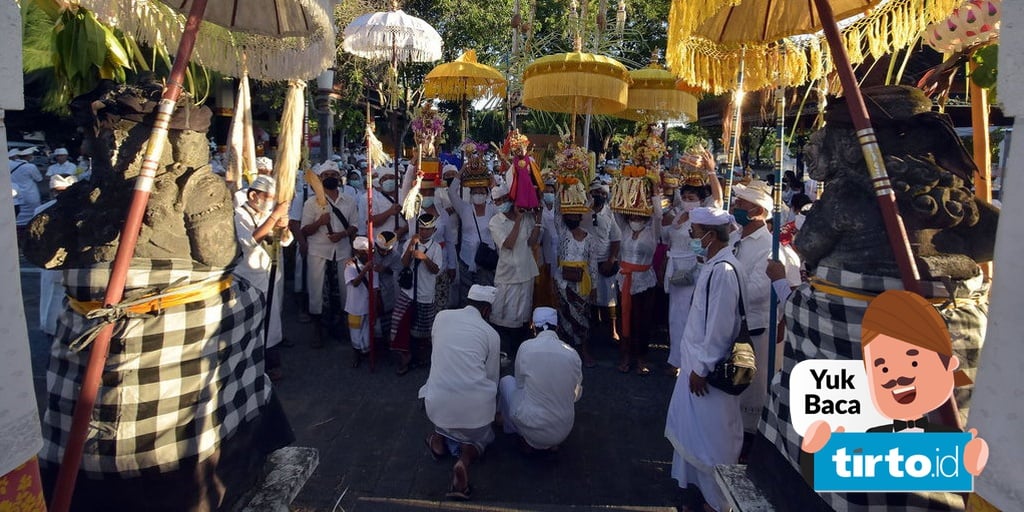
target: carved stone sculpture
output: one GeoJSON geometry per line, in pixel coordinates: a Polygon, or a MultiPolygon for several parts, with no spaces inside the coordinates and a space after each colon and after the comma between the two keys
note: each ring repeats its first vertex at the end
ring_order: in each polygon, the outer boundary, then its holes
{"type": "MultiPolygon", "coordinates": [[[[93,168],[90,180],[77,183],[62,194],[57,203],[31,221],[25,255],[32,263],[47,269],[68,267],[77,268],[113,260],[132,195],[135,179],[139,175],[161,92],[160,84],[151,82],[124,86],[105,81],[99,88],[76,99],[70,107],[83,136],[83,153],[92,157],[93,168]]],[[[233,210],[230,194],[224,181],[211,172],[206,134],[212,114],[207,107],[196,107],[183,98],[173,115],[167,143],[164,148],[134,255],[139,258],[168,258],[189,255],[197,263],[213,267],[225,267],[235,259],[237,247],[233,234],[233,210]]]]}
{"type": "MultiPolygon", "coordinates": [[[[902,86],[866,88],[864,94],[906,229],[923,280],[966,279],[978,274],[977,263],[992,260],[998,214],[996,207],[974,197],[972,187],[977,168],[946,115],[930,112],[931,102],[919,89],[902,86]]],[[[826,189],[819,201],[814,204],[795,243],[810,271],[821,265],[859,273],[895,277],[899,275],[863,156],[845,104],[841,101],[831,105],[825,128],[815,133],[808,144],[808,168],[811,178],[826,182],[826,189]]]]}

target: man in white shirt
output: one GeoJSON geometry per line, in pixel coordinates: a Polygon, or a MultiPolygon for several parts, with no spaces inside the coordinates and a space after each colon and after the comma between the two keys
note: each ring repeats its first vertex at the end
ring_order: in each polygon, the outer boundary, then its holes
{"type": "Polygon", "coordinates": [[[462,297],[475,284],[494,285],[494,269],[483,268],[476,265],[476,256],[481,244],[484,244],[492,249],[496,249],[489,227],[490,220],[496,215],[497,209],[493,203],[489,201],[489,191],[487,187],[475,186],[470,188],[470,202],[465,201],[462,193],[463,187],[461,178],[455,177],[448,188],[448,198],[459,219],[461,226],[461,244],[459,248],[459,264],[460,294],[462,297]]]}
{"type": "Polygon", "coordinates": [[[266,374],[274,381],[282,379],[281,360],[278,345],[283,341],[282,318],[284,280],[280,268],[281,247],[291,245],[293,238],[287,227],[288,221],[287,213],[288,205],[284,203],[273,207],[276,182],[272,177],[263,175],[256,177],[246,190],[246,202],[235,208],[235,231],[242,254],[233,274],[244,278],[265,296],[265,307],[263,319],[266,353],[266,374]]]}
{"type": "Polygon", "coordinates": [[[308,314],[308,300],[306,260],[308,247],[305,237],[301,231],[301,224],[303,211],[306,201],[315,195],[311,187],[306,181],[304,172],[296,172],[295,194],[289,209],[289,228],[298,245],[295,254],[294,277],[293,290],[299,303],[299,311],[296,319],[301,323],[307,323],[311,320],[308,314]]]}
{"type": "MultiPolygon", "coordinates": [[[[57,319],[63,308],[64,287],[63,282],[63,271],[58,269],[40,269],[40,299],[39,303],[40,321],[40,328],[47,335],[54,336],[56,332],[57,319]]],[[[50,200],[36,208],[34,215],[38,215],[55,204],[57,196],[77,181],[74,175],[68,176],[56,175],[50,178],[50,200]]]]}
{"type": "MultiPolygon", "coordinates": [[[[309,297],[309,312],[314,324],[313,348],[323,348],[323,327],[320,321],[323,305],[323,289],[328,262],[343,262],[351,257],[351,239],[356,235],[360,222],[355,202],[351,197],[340,193],[341,176],[336,166],[318,167],[319,176],[324,188],[326,205],[320,206],[315,196],[307,200],[303,208],[301,231],[306,238],[307,250],[306,260],[307,268],[307,286],[309,297]]],[[[339,265],[336,269],[337,280],[341,304],[336,305],[339,312],[345,299],[345,286],[343,272],[339,265]]]]}
{"type": "Polygon", "coordinates": [[[77,166],[68,160],[69,155],[67,149],[63,148],[57,148],[53,153],[56,162],[48,167],[46,177],[49,178],[55,175],[68,176],[72,176],[77,174],[77,166]]]}
{"type": "Polygon", "coordinates": [[[452,482],[447,496],[452,499],[467,500],[472,495],[468,471],[471,464],[495,438],[491,425],[495,417],[500,359],[500,342],[498,334],[487,322],[496,293],[493,287],[474,285],[468,293],[468,306],[462,309],[441,311],[438,315],[432,329],[432,337],[436,341],[431,358],[430,372],[425,385],[420,388],[418,396],[424,399],[427,416],[435,427],[425,440],[432,456],[437,459],[450,453],[459,458],[453,468],[452,482]]]}
{"type": "Polygon", "coordinates": [[[372,279],[374,290],[380,290],[380,275],[376,272],[370,274],[373,268],[369,263],[369,242],[367,238],[362,236],[357,236],[353,242],[353,250],[355,255],[345,263],[344,274],[347,288],[345,307],[350,338],[353,348],[353,357],[352,368],[359,366],[364,356],[370,352],[370,346],[372,338],[372,327],[369,323],[370,296],[369,289],[369,280],[372,279]]]}
{"type": "Polygon", "coordinates": [[[437,277],[441,271],[444,263],[444,256],[440,241],[435,239],[437,218],[429,214],[422,214],[416,220],[417,232],[406,244],[401,258],[402,266],[411,274],[408,283],[399,278],[399,292],[393,314],[391,330],[392,337],[391,348],[398,353],[401,359],[397,374],[404,375],[412,368],[412,356],[414,348],[422,360],[430,347],[431,331],[436,313],[436,289],[437,277]]]}
{"type": "Polygon", "coordinates": [[[557,311],[549,307],[537,307],[533,313],[533,328],[537,334],[534,338],[523,342],[516,355],[514,376],[505,376],[499,382],[499,405],[504,433],[521,435],[524,451],[543,450],[554,450],[567,438],[573,427],[575,414],[575,403],[582,396],[582,362],[575,350],[560,340],[555,332],[557,327],[557,311]]]}
{"type": "Polygon", "coordinates": [[[23,242],[28,223],[34,215],[35,209],[41,205],[41,197],[38,184],[43,178],[37,167],[26,158],[36,151],[35,146],[21,150],[13,149],[8,152],[11,183],[17,191],[21,206],[16,221],[19,245],[23,242]]]}
{"type": "Polygon", "coordinates": [[[745,271],[728,246],[731,215],[718,208],[699,207],[690,212],[690,237],[700,244],[693,250],[704,264],[695,284],[693,299],[680,346],[680,370],[669,405],[665,434],[674,448],[671,476],[684,488],[691,484],[698,486],[711,510],[728,511],[728,504],[716,481],[714,469],[717,464],[736,464],[743,444],[743,424],[739,398],[708,384],[707,378],[717,364],[727,356],[740,330],[739,302],[743,297],[745,305],[750,303],[745,285],[745,271]]]}
{"type": "Polygon", "coordinates": [[[540,242],[541,224],[539,215],[515,207],[509,195],[509,187],[503,184],[492,189],[492,199],[498,210],[489,223],[489,230],[498,250],[499,255],[494,280],[497,293],[490,319],[491,324],[500,327],[499,331],[503,336],[503,347],[509,354],[513,354],[518,344],[526,337],[524,331],[530,318],[534,279],[539,273],[533,250],[540,242]]]}
{"type": "Polygon", "coordinates": [[[743,267],[745,281],[749,290],[747,320],[757,359],[757,368],[766,370],[757,372],[754,381],[741,396],[745,432],[754,434],[767,397],[768,332],[771,292],[771,282],[766,272],[768,262],[771,258],[773,235],[767,228],[766,221],[773,208],[772,191],[770,185],[760,180],[753,180],[748,185],[736,184],[733,188],[735,197],[732,203],[732,213],[740,227],[740,239],[733,249],[736,257],[743,267]]]}
{"type": "Polygon", "coordinates": [[[597,269],[597,277],[594,283],[594,303],[595,313],[592,318],[594,323],[607,324],[610,338],[615,340],[619,339],[616,323],[618,317],[617,300],[617,282],[618,272],[616,267],[619,257],[622,233],[608,205],[609,185],[597,177],[591,184],[590,189],[592,214],[583,216],[581,225],[595,241],[590,263],[591,267],[597,269]]]}

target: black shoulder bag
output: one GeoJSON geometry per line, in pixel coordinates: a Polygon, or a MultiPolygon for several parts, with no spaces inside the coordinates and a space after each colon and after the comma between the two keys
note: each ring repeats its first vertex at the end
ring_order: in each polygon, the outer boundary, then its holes
{"type": "Polygon", "coordinates": [[[473,213],[474,222],[478,235],[479,244],[474,257],[474,262],[479,267],[492,271],[496,269],[498,263],[499,253],[488,245],[483,241],[479,227],[478,221],[474,208],[473,213]]]}
{"type": "Polygon", "coordinates": [[[342,224],[344,229],[348,230],[350,225],[347,219],[340,210],[336,207],[330,202],[328,201],[328,205],[332,210],[335,215],[339,220],[342,224]]]}
{"type": "MultiPolygon", "coordinates": [[[[732,346],[730,354],[716,364],[713,370],[707,377],[708,384],[731,395],[739,395],[751,384],[756,373],[756,360],[752,341],[749,332],[746,319],[741,287],[739,288],[740,331],[732,346]]],[[[707,322],[707,313],[711,280],[709,275],[706,291],[705,325],[707,322]]]]}

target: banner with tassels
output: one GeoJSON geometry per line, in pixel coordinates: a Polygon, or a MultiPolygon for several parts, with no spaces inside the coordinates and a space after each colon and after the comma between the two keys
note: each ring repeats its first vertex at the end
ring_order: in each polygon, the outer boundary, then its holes
{"type": "Polygon", "coordinates": [[[280,203],[290,203],[294,196],[295,186],[287,186],[295,183],[296,173],[301,162],[303,143],[303,122],[305,107],[305,81],[297,80],[289,80],[281,119],[278,140],[278,152],[274,168],[274,176],[278,184],[276,201],[280,203]]]}
{"type": "Polygon", "coordinates": [[[233,192],[244,188],[243,181],[247,184],[252,182],[256,174],[256,156],[252,117],[251,97],[247,72],[244,72],[239,80],[238,90],[232,119],[228,135],[228,160],[225,179],[229,187],[233,192]]]}

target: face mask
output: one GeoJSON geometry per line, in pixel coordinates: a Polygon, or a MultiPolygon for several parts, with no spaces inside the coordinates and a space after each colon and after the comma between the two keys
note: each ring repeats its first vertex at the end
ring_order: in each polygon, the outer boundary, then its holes
{"type": "Polygon", "coordinates": [[[265,200],[262,204],[262,211],[266,214],[270,214],[273,210],[276,205],[275,201],[271,200],[265,200]]]}
{"type": "Polygon", "coordinates": [[[323,180],[323,185],[326,190],[337,190],[340,185],[340,179],[333,177],[323,180]]]}
{"type": "Polygon", "coordinates": [[[498,206],[498,211],[503,214],[508,212],[511,211],[512,206],[513,206],[511,202],[505,201],[507,202],[505,202],[498,206]]]}
{"type": "Polygon", "coordinates": [[[637,232],[641,231],[645,228],[647,224],[645,221],[641,221],[633,220],[634,221],[629,221],[629,225],[632,231],[637,232]]]}
{"type": "Polygon", "coordinates": [[[794,221],[796,229],[798,230],[802,229],[802,227],[806,219],[806,216],[802,214],[797,214],[794,221]]]}
{"type": "Polygon", "coordinates": [[[574,230],[578,228],[580,225],[581,221],[579,220],[571,220],[565,219],[564,222],[565,226],[570,230],[574,230]]]}
{"type": "Polygon", "coordinates": [[[741,226],[745,226],[751,223],[751,219],[747,210],[740,209],[736,209],[732,212],[737,224],[741,226]]]}
{"type": "Polygon", "coordinates": [[[363,184],[362,180],[357,178],[352,178],[348,180],[348,184],[355,188],[360,189],[362,188],[363,184]]]}
{"type": "Polygon", "coordinates": [[[473,204],[477,205],[481,205],[485,203],[486,201],[486,195],[484,194],[471,194],[471,199],[473,204]]]}
{"type": "Polygon", "coordinates": [[[683,201],[681,203],[683,211],[689,213],[694,209],[700,206],[700,202],[694,201],[683,201]]]}
{"type": "Polygon", "coordinates": [[[449,186],[450,186],[454,179],[454,177],[448,177],[450,178],[445,178],[444,181],[448,187],[449,186]]]}
{"type": "Polygon", "coordinates": [[[545,192],[543,195],[543,199],[546,204],[549,205],[553,205],[554,203],[555,197],[555,193],[545,192]]]}
{"type": "Polygon", "coordinates": [[[593,204],[596,209],[601,209],[604,205],[607,199],[603,196],[593,196],[593,204]]]}
{"type": "Polygon", "coordinates": [[[382,191],[390,193],[394,191],[396,187],[396,184],[394,180],[388,180],[381,183],[383,184],[381,186],[382,191]]]}
{"type": "Polygon", "coordinates": [[[702,241],[704,237],[708,234],[706,232],[705,235],[698,239],[692,239],[689,241],[690,247],[692,252],[699,257],[706,258],[708,251],[703,245],[702,241]]]}
{"type": "Polygon", "coordinates": [[[423,197],[421,203],[421,207],[424,209],[428,209],[434,206],[435,202],[434,197],[423,197]]]}

